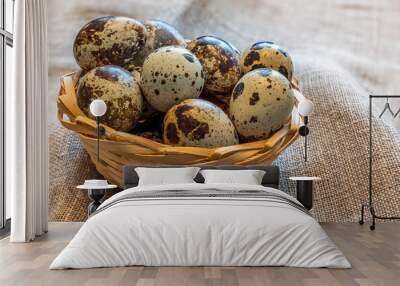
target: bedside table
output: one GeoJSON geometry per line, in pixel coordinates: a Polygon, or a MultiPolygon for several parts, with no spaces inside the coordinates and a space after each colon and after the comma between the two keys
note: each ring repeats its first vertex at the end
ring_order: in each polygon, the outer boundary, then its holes
{"type": "Polygon", "coordinates": [[[88,216],[95,212],[100,205],[101,201],[104,197],[107,190],[109,190],[114,189],[118,187],[117,185],[106,185],[102,186],[86,185],[80,185],[76,187],[79,189],[84,189],[88,191],[88,195],[89,197],[92,201],[88,206],[88,216]]]}
{"type": "Polygon", "coordinates": [[[311,210],[313,206],[313,182],[321,180],[321,178],[319,177],[309,177],[303,176],[305,177],[290,177],[289,180],[294,181],[296,181],[297,185],[297,200],[302,203],[307,210],[311,210]]]}

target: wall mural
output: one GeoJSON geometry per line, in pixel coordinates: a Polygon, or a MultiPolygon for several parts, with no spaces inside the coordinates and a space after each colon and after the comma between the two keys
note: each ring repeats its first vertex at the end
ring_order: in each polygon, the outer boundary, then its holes
{"type": "MultiPolygon", "coordinates": [[[[58,99],[50,98],[50,115],[58,115],[58,119],[49,118],[56,126],[50,130],[50,174],[49,217],[51,221],[86,220],[88,200],[87,192],[75,189],[87,179],[105,176],[111,183],[121,182],[120,168],[126,164],[154,165],[167,164],[273,164],[280,166],[282,172],[280,188],[294,195],[295,185],[286,178],[297,175],[318,176],[323,179],[316,184],[313,213],[318,221],[357,222],[360,218],[359,205],[367,199],[368,126],[366,93],[349,74],[343,72],[343,67],[349,68],[352,72],[369,70],[368,62],[357,60],[352,67],[347,58],[339,57],[329,60],[328,54],[348,54],[352,43],[342,34],[312,41],[315,31],[327,28],[317,27],[296,11],[298,27],[287,28],[293,14],[243,1],[228,2],[192,1],[155,2],[141,1],[110,3],[89,0],[84,2],[72,0],[60,10],[58,4],[49,1],[50,92],[54,97],[59,89],[58,99]],[[303,120],[296,111],[299,100],[304,99],[298,89],[299,85],[304,94],[315,103],[316,111],[310,119],[309,160],[304,162],[304,141],[296,136],[303,120]],[[105,101],[108,112],[99,119],[106,132],[100,134],[99,159],[97,147],[96,121],[90,110],[90,103],[97,98],[105,101]],[[291,55],[271,42],[256,42],[272,38],[290,49],[291,55]],[[133,17],[141,20],[113,17],[95,18],[107,14],[133,17]],[[154,17],[167,20],[172,26],[162,21],[142,20],[154,17]],[[293,61],[295,62],[296,78],[293,77],[293,61]],[[230,42],[234,42],[240,49],[240,54],[230,42]],[[72,73],[62,77],[60,89],[58,78],[67,73],[72,73]],[[273,69],[267,72],[261,69],[265,66],[273,69]],[[232,15],[233,11],[240,11],[240,15],[232,15]]],[[[398,181],[395,176],[387,176],[387,170],[398,171],[400,157],[399,136],[380,121],[375,123],[374,131],[381,144],[375,144],[374,155],[380,158],[374,178],[375,189],[381,216],[399,214],[398,181]]],[[[373,62],[381,67],[381,78],[391,78],[390,66],[383,68],[379,62],[373,62]]],[[[365,38],[366,48],[356,54],[368,57],[371,38],[365,38]]],[[[372,81],[382,83],[379,90],[386,86],[393,86],[392,81],[372,81]]],[[[349,17],[349,26],[361,29],[354,19],[349,17]]],[[[337,16],[330,23],[332,30],[337,31],[336,23],[337,16]]],[[[299,5],[291,11],[308,9],[299,5]]],[[[382,50],[382,57],[389,52],[382,50]]],[[[391,106],[394,113],[399,109],[391,106]]],[[[368,25],[377,24],[367,20],[368,25]]]]}

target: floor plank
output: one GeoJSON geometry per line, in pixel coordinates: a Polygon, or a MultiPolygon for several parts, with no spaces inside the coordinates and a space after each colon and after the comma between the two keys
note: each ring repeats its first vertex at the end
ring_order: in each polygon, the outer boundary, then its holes
{"type": "Polygon", "coordinates": [[[279,267],[133,267],[98,269],[49,271],[48,267],[51,262],[80,228],[81,223],[50,223],[49,233],[29,244],[10,244],[8,238],[0,240],[0,285],[5,286],[30,285],[28,286],[43,285],[82,285],[86,286],[95,285],[177,286],[183,285],[204,286],[214,286],[218,285],[237,286],[292,285],[317,286],[321,285],[372,286],[397,286],[400,270],[400,223],[389,223],[379,224],[376,231],[372,232],[368,229],[368,225],[360,226],[356,224],[326,224],[322,225],[332,239],[344,253],[353,265],[353,269],[314,269],[279,267]]]}

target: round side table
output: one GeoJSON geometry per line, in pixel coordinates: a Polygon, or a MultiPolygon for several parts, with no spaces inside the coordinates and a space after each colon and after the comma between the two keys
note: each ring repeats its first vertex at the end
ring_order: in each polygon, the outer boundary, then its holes
{"type": "Polygon", "coordinates": [[[308,177],[305,176],[301,177],[290,177],[289,179],[292,181],[296,181],[297,185],[297,200],[302,203],[304,207],[308,210],[311,210],[313,206],[313,182],[315,181],[319,181],[322,179],[319,177],[308,177]]]}
{"type": "Polygon", "coordinates": [[[88,216],[89,216],[96,211],[99,206],[101,205],[101,201],[104,197],[107,190],[114,189],[118,187],[117,185],[94,186],[89,185],[80,185],[76,187],[79,189],[85,189],[88,191],[88,195],[89,197],[92,201],[88,206],[88,216]]]}

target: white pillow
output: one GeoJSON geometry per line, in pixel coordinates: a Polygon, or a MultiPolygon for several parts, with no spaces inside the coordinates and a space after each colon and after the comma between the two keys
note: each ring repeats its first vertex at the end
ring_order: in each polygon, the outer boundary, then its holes
{"type": "Polygon", "coordinates": [[[194,179],[198,173],[200,169],[199,167],[188,167],[168,168],[170,167],[162,168],[154,168],[138,167],[134,169],[138,175],[139,179],[138,185],[141,186],[155,185],[176,184],[195,183],[194,179]]]}
{"type": "Polygon", "coordinates": [[[261,185],[264,176],[266,172],[261,170],[218,170],[209,169],[200,171],[205,180],[205,184],[216,183],[229,183],[240,184],[257,185],[261,185]]]}

